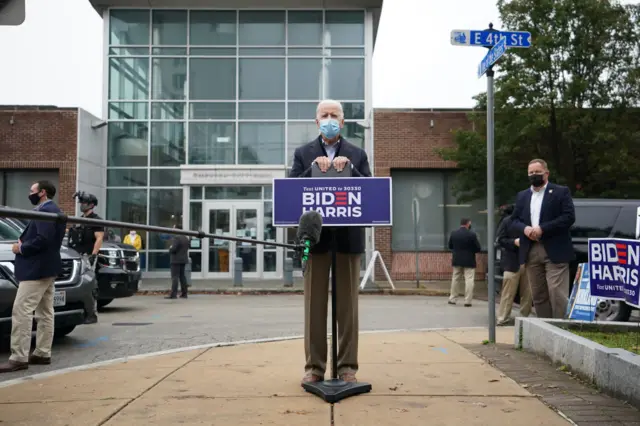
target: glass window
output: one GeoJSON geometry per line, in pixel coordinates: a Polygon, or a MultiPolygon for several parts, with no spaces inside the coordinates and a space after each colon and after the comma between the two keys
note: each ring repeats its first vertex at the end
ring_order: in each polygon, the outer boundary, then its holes
{"type": "Polygon", "coordinates": [[[316,45],[322,45],[323,15],[323,11],[289,11],[288,16],[288,44],[302,46],[307,45],[311,46],[316,45]]]}
{"type": "MultiPolygon", "coordinates": [[[[620,208],[605,206],[580,206],[575,208],[576,215],[576,219],[570,231],[572,238],[580,238],[584,239],[593,238],[604,238],[609,237],[620,212],[620,208]]],[[[635,220],[633,226],[635,232],[635,220]]]]}
{"type": "Polygon", "coordinates": [[[327,56],[365,56],[364,48],[331,48],[327,50],[327,56]]]}
{"type": "Polygon", "coordinates": [[[148,119],[148,102],[109,102],[109,119],[113,120],[148,119]]]}
{"type": "Polygon", "coordinates": [[[285,128],[284,123],[239,123],[238,141],[239,149],[238,153],[239,157],[238,164],[284,164],[284,150],[285,128]]]}
{"type": "Polygon", "coordinates": [[[365,44],[364,29],[364,11],[325,11],[325,44],[333,46],[353,46],[365,44]]]}
{"type": "Polygon", "coordinates": [[[149,98],[149,59],[146,57],[117,57],[109,59],[109,99],[116,100],[144,100],[149,98]]]}
{"type": "Polygon", "coordinates": [[[230,48],[224,48],[216,47],[212,48],[204,47],[190,47],[190,56],[231,56],[236,57],[236,47],[230,48]]]}
{"type": "Polygon", "coordinates": [[[297,58],[295,59],[288,59],[288,98],[291,100],[317,100],[322,99],[322,59],[297,58]]]}
{"type": "Polygon", "coordinates": [[[153,35],[152,44],[157,45],[187,45],[187,10],[153,10],[153,35]]]}
{"type": "Polygon", "coordinates": [[[152,119],[177,120],[181,120],[185,118],[185,103],[181,102],[154,102],[151,107],[152,111],[152,119]]]}
{"type": "Polygon", "coordinates": [[[318,102],[308,102],[304,103],[298,102],[288,102],[288,117],[290,120],[292,119],[315,120],[316,115],[316,111],[318,102]]]}
{"type": "Polygon", "coordinates": [[[191,122],[189,125],[189,164],[235,164],[235,127],[234,123],[205,122],[191,122]]]}
{"type": "Polygon", "coordinates": [[[0,222],[0,240],[9,240],[14,241],[20,239],[22,232],[1,219],[0,222]]]}
{"type": "Polygon", "coordinates": [[[198,58],[190,60],[189,83],[190,99],[195,100],[236,100],[236,59],[224,58],[198,58]]]}
{"type": "Polygon", "coordinates": [[[286,50],[283,46],[283,48],[239,48],[239,56],[286,56],[286,50]]]}
{"type": "Polygon", "coordinates": [[[335,99],[364,100],[365,96],[364,91],[365,67],[365,63],[364,59],[351,58],[347,59],[325,59],[327,65],[328,79],[328,88],[325,88],[329,98],[335,99]]]}
{"type": "Polygon", "coordinates": [[[190,14],[190,45],[236,45],[237,40],[236,33],[236,21],[237,19],[235,11],[201,11],[193,10],[190,14]]]}
{"type": "MultiPolygon", "coordinates": [[[[170,254],[165,251],[158,252],[148,252],[149,259],[148,263],[149,271],[165,271],[170,269],[170,254]]],[[[170,244],[168,239],[166,244],[170,244]]],[[[151,235],[150,240],[154,239],[151,235]]],[[[168,233],[166,237],[170,237],[168,233]]]]}
{"type": "Polygon", "coordinates": [[[152,55],[169,56],[187,56],[187,48],[163,47],[153,47],[152,50],[152,55]]]}
{"type": "Polygon", "coordinates": [[[144,10],[126,9],[111,9],[109,22],[110,30],[110,37],[109,41],[111,45],[149,45],[150,21],[150,13],[148,9],[144,10]]]}
{"type": "Polygon", "coordinates": [[[152,81],[152,98],[166,100],[182,100],[186,98],[185,88],[187,65],[187,58],[153,58],[152,81]]]}
{"type": "Polygon", "coordinates": [[[109,48],[109,55],[122,56],[144,56],[149,54],[149,47],[119,47],[115,48],[111,47],[113,48],[109,48]]]}
{"type": "MultiPolygon", "coordinates": [[[[149,225],[156,226],[171,228],[175,223],[182,223],[182,200],[183,190],[179,188],[177,189],[150,189],[150,205],[154,207],[149,210],[149,225]]],[[[149,233],[149,249],[168,249],[172,236],[169,234],[153,233],[149,233]]]]}
{"type": "Polygon", "coordinates": [[[319,133],[318,127],[315,122],[297,122],[295,123],[289,122],[287,132],[287,141],[288,145],[287,150],[287,164],[292,166],[293,160],[293,155],[296,148],[305,144],[318,137],[319,133]]]}
{"type": "Polygon", "coordinates": [[[258,186],[209,186],[205,188],[205,199],[210,200],[224,199],[229,200],[254,200],[262,198],[262,187],[258,186]]]}
{"type": "MultiPolygon", "coordinates": [[[[202,228],[202,202],[190,202],[190,220],[189,222],[190,230],[198,230],[202,228]]],[[[201,199],[201,194],[200,197],[201,199]]]]}
{"type": "MultiPolygon", "coordinates": [[[[635,239],[637,212],[637,207],[626,206],[621,208],[614,229],[613,238],[618,238],[635,239]]],[[[580,208],[576,206],[576,216],[581,215],[580,208]]]]}
{"type": "Polygon", "coordinates": [[[180,185],[180,169],[169,169],[163,168],[161,169],[151,169],[150,176],[151,186],[156,187],[174,187],[180,185]]]}
{"type": "Polygon", "coordinates": [[[109,169],[107,172],[107,186],[128,187],[147,186],[147,169],[133,169],[128,168],[124,169],[109,169]]]}
{"type": "Polygon", "coordinates": [[[364,135],[365,129],[361,126],[355,122],[345,122],[343,128],[341,132],[342,136],[346,139],[351,143],[363,149],[364,149],[364,135]]]}
{"type": "Polygon", "coordinates": [[[241,102],[239,105],[239,119],[285,119],[285,103],[263,102],[241,102]]]}
{"type": "Polygon", "coordinates": [[[443,208],[445,187],[442,174],[437,172],[392,171],[392,179],[393,211],[394,223],[392,229],[392,251],[415,251],[415,237],[417,233],[418,250],[426,250],[445,251],[445,228],[443,208]],[[417,224],[414,223],[413,210],[417,203],[417,224]]]}
{"type": "Polygon", "coordinates": [[[235,102],[225,102],[215,103],[200,102],[196,103],[190,103],[190,118],[195,119],[236,119],[236,106],[235,102]]]}
{"type": "MultiPolygon", "coordinates": [[[[263,239],[267,241],[270,240],[276,240],[276,233],[277,229],[273,225],[273,209],[272,202],[269,201],[264,203],[264,217],[263,221],[264,225],[264,232],[263,239]]],[[[269,248],[273,249],[274,247],[265,246],[265,250],[269,248]]]]}
{"type": "Polygon", "coordinates": [[[343,103],[342,106],[343,106],[344,118],[347,120],[351,119],[362,120],[365,118],[365,103],[343,103]]]}
{"type": "Polygon", "coordinates": [[[148,166],[148,127],[146,122],[110,122],[108,125],[108,166],[131,167],[144,167],[148,166]]]}
{"type": "Polygon", "coordinates": [[[147,212],[147,189],[113,189],[109,188],[107,191],[107,201],[106,212],[107,220],[119,221],[140,224],[146,224],[147,212]]]}
{"type": "Polygon", "coordinates": [[[194,187],[190,187],[190,199],[195,200],[201,200],[203,197],[203,187],[199,186],[192,186],[194,187]]]}
{"type": "Polygon", "coordinates": [[[248,58],[246,59],[239,59],[239,98],[249,100],[260,100],[285,99],[285,59],[265,59],[248,58]]]}
{"type": "MultiPolygon", "coordinates": [[[[5,189],[4,199],[0,201],[4,202],[6,206],[14,208],[29,210],[34,209],[27,197],[30,188],[35,181],[42,180],[49,180],[57,189],[59,194],[62,192],[60,184],[59,174],[58,170],[50,170],[36,169],[28,170],[23,169],[21,170],[6,170],[4,173],[4,191],[5,189]]],[[[58,195],[54,200],[59,200],[62,196],[58,195]]]]}
{"type": "Polygon", "coordinates": [[[453,173],[448,173],[444,176],[446,180],[446,200],[444,208],[446,228],[445,234],[448,249],[448,239],[451,233],[459,228],[461,219],[466,218],[470,219],[472,223],[472,230],[477,233],[479,241],[483,250],[486,250],[487,244],[487,204],[486,199],[467,202],[459,202],[453,191],[453,185],[455,181],[455,172],[453,173]]]}
{"type": "Polygon", "coordinates": [[[322,57],[324,56],[322,48],[293,48],[289,47],[288,50],[288,56],[315,56],[322,57]]]}
{"type": "Polygon", "coordinates": [[[239,11],[239,45],[269,46],[274,45],[285,45],[285,11],[239,11]]]}
{"type": "Polygon", "coordinates": [[[179,122],[151,122],[151,166],[177,166],[185,163],[185,142],[186,138],[185,131],[185,123],[179,122]]]}

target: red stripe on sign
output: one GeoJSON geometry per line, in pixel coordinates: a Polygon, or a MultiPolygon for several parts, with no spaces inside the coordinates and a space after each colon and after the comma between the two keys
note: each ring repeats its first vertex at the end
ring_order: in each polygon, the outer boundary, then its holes
{"type": "Polygon", "coordinates": [[[618,263],[623,264],[627,264],[627,260],[625,259],[619,259],[618,263]]]}
{"type": "Polygon", "coordinates": [[[345,202],[336,202],[335,205],[340,206],[345,206],[348,204],[345,202]]]}
{"type": "Polygon", "coordinates": [[[625,251],[618,251],[618,257],[625,257],[627,256],[627,252],[625,251]]]}
{"type": "Polygon", "coordinates": [[[618,249],[626,249],[627,247],[627,245],[625,244],[617,243],[616,246],[618,249]]]}
{"type": "Polygon", "coordinates": [[[342,195],[346,196],[347,194],[347,192],[335,192],[334,194],[338,195],[342,195]]]}
{"type": "Polygon", "coordinates": [[[338,200],[345,201],[347,200],[347,197],[343,197],[339,196],[335,198],[338,200]]]}

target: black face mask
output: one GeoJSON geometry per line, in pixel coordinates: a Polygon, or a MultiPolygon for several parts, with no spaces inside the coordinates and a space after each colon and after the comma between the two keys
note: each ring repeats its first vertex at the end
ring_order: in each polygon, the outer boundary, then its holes
{"type": "Polygon", "coordinates": [[[543,186],[544,182],[544,178],[542,174],[534,174],[528,176],[530,182],[532,186],[537,188],[543,186]]]}
{"type": "Polygon", "coordinates": [[[81,204],[80,206],[80,210],[84,213],[88,212],[92,207],[89,205],[85,204],[81,204]]]}
{"type": "Polygon", "coordinates": [[[39,202],[41,197],[40,196],[38,193],[32,193],[34,194],[30,194],[28,198],[29,198],[30,202],[35,206],[38,205],[39,202]]]}

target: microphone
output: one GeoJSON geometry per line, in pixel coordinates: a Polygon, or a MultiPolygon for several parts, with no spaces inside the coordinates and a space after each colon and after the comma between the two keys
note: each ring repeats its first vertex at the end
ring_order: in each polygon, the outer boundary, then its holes
{"type": "Polygon", "coordinates": [[[322,216],[317,211],[311,210],[302,214],[299,220],[299,224],[297,232],[297,240],[303,244],[303,251],[301,260],[302,262],[302,270],[305,270],[311,247],[319,242],[322,229],[322,216]]]}

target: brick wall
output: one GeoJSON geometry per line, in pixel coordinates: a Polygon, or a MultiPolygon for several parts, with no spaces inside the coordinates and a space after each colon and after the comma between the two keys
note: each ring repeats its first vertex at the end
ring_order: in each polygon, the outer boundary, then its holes
{"type": "Polygon", "coordinates": [[[55,199],[65,213],[70,214],[74,213],[75,204],[71,196],[75,192],[76,184],[77,146],[77,109],[71,108],[39,107],[6,107],[0,106],[0,169],[58,169],[60,183],[55,199]]]}
{"type": "MultiPolygon", "coordinates": [[[[374,135],[375,139],[374,166],[375,175],[380,177],[391,176],[391,169],[444,169],[457,167],[454,162],[443,161],[434,149],[451,146],[453,142],[452,130],[472,127],[467,117],[468,111],[424,111],[376,109],[374,113],[374,135]]],[[[375,232],[375,248],[379,250],[394,280],[411,280],[415,278],[415,252],[393,252],[391,248],[392,228],[378,228],[375,232]]],[[[419,256],[419,275],[422,280],[446,280],[451,278],[451,255],[447,252],[421,252],[419,256]]],[[[486,272],[486,254],[479,254],[477,260],[478,264],[476,279],[483,279],[486,272]]],[[[376,273],[378,277],[384,272],[377,266],[376,273]]]]}

